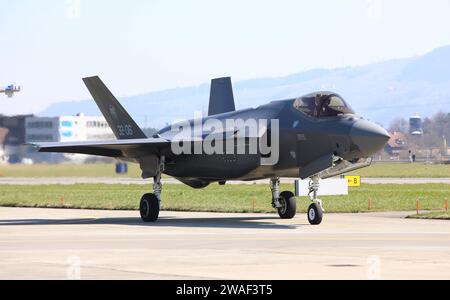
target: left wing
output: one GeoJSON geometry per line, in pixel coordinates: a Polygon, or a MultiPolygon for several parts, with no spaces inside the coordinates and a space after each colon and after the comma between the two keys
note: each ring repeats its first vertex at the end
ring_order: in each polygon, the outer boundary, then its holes
{"type": "Polygon", "coordinates": [[[127,158],[136,159],[148,155],[157,154],[162,150],[170,146],[172,142],[161,138],[149,138],[145,139],[134,139],[109,141],[87,142],[48,143],[29,144],[32,146],[37,147],[39,152],[71,153],[93,155],[117,158],[127,158]]]}

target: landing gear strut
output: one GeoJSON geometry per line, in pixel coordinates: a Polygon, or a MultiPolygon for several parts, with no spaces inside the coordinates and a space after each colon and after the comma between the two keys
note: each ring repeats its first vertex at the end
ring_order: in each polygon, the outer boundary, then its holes
{"type": "Polygon", "coordinates": [[[164,168],[165,160],[163,156],[160,160],[160,162],[157,174],[154,178],[153,189],[153,193],[145,194],[142,198],[140,204],[140,213],[141,217],[144,222],[155,222],[158,220],[161,204],[162,185],[161,180],[162,172],[164,172],[164,168]]]}
{"type": "Polygon", "coordinates": [[[318,175],[311,177],[310,185],[309,190],[309,194],[310,198],[313,203],[309,206],[308,211],[308,221],[309,221],[311,225],[318,225],[322,223],[324,210],[322,205],[322,201],[317,198],[318,194],[318,190],[320,185],[320,179],[318,175]]]}
{"type": "Polygon", "coordinates": [[[293,193],[289,191],[285,191],[280,193],[280,182],[279,178],[271,179],[271,185],[270,185],[272,193],[272,206],[278,210],[279,215],[281,219],[291,219],[295,217],[296,213],[296,201],[295,197],[293,193]]]}

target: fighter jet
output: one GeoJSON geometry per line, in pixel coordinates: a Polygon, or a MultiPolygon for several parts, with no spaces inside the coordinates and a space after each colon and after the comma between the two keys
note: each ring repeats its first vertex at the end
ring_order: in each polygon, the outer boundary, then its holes
{"type": "Polygon", "coordinates": [[[0,89],[0,93],[3,93],[10,98],[11,98],[15,95],[14,94],[21,91],[21,87],[19,86],[10,85],[3,89],[0,89]]]}
{"type": "Polygon", "coordinates": [[[373,155],[383,149],[390,137],[387,131],[378,125],[358,116],[341,96],[332,92],[317,92],[296,98],[272,102],[255,108],[236,110],[231,80],[227,77],[212,80],[208,116],[195,118],[166,127],[151,137],[147,137],[100,79],[96,76],[82,79],[118,140],[112,141],[60,143],[45,143],[33,145],[41,152],[76,153],[110,157],[140,164],[143,179],[153,178],[153,192],[143,195],[140,202],[140,214],[143,222],[156,222],[159,216],[162,197],[162,175],[166,174],[195,189],[202,189],[213,183],[223,185],[230,181],[248,181],[269,179],[272,205],[282,219],[293,219],[296,214],[296,199],[291,191],[280,191],[280,178],[310,179],[310,204],[307,215],[310,223],[315,226],[322,222],[324,211],[322,201],[317,198],[320,180],[346,173],[353,170],[369,166],[373,155]],[[252,129],[252,124],[258,126],[257,130],[252,129]]]}

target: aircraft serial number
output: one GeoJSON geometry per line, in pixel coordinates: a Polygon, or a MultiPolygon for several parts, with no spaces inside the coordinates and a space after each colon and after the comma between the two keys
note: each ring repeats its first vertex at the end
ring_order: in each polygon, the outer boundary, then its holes
{"type": "Polygon", "coordinates": [[[131,125],[118,125],[117,128],[119,136],[123,137],[124,136],[133,136],[134,132],[133,133],[133,129],[131,125]]]}

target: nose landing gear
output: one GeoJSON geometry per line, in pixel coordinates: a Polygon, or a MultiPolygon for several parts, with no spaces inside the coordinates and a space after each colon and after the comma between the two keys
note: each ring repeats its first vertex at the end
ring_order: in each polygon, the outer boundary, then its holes
{"type": "Polygon", "coordinates": [[[320,185],[320,179],[318,175],[311,177],[310,185],[309,190],[309,194],[310,198],[313,203],[309,206],[307,216],[308,214],[308,220],[311,225],[318,225],[322,223],[324,211],[323,207],[322,202],[321,200],[317,198],[318,194],[318,190],[320,185]]]}

